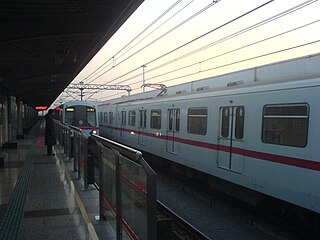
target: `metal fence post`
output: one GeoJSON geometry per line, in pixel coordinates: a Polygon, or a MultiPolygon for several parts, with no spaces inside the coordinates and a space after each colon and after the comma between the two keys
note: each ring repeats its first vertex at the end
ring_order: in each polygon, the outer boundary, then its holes
{"type": "Polygon", "coordinates": [[[81,168],[80,164],[81,150],[81,144],[80,146],[81,142],[80,136],[77,132],[77,142],[76,140],[77,148],[77,155],[76,153],[77,159],[78,175],[78,179],[82,178],[81,177],[81,168]]]}
{"type": "Polygon", "coordinates": [[[77,136],[74,131],[73,144],[73,148],[74,164],[74,172],[78,171],[77,170],[77,163],[76,165],[77,157],[77,149],[76,144],[77,140],[77,136]]]}
{"type": "MultiPolygon", "coordinates": [[[[147,217],[148,220],[147,225],[147,231],[148,239],[156,239],[157,233],[156,211],[156,191],[157,193],[156,186],[156,175],[152,170],[152,173],[148,173],[147,176],[147,203],[147,210],[148,208],[147,217]]],[[[142,158],[143,162],[142,165],[146,161],[142,158]]]]}
{"type": "Polygon", "coordinates": [[[69,144],[68,159],[71,160],[72,160],[73,156],[73,135],[74,137],[73,132],[70,128],[69,130],[69,144]]]}
{"type": "Polygon", "coordinates": [[[63,131],[64,134],[63,135],[63,140],[64,154],[68,153],[67,152],[67,130],[64,126],[63,131]]]}
{"type": "Polygon", "coordinates": [[[121,240],[122,238],[122,224],[121,226],[122,218],[122,203],[121,184],[121,165],[119,157],[120,157],[120,153],[118,151],[114,150],[112,150],[116,158],[116,201],[116,238],[117,240],[121,240]]]}
{"type": "Polygon", "coordinates": [[[66,155],[69,160],[69,153],[70,151],[69,152],[70,146],[70,137],[69,130],[70,132],[69,128],[66,128],[66,155]]]}
{"type": "Polygon", "coordinates": [[[88,189],[89,185],[88,176],[88,144],[87,139],[83,136],[81,136],[81,140],[83,145],[80,146],[82,147],[81,152],[82,153],[84,168],[83,166],[84,175],[83,173],[84,179],[84,189],[88,189]]]}
{"type": "MultiPolygon", "coordinates": [[[[132,239],[141,237],[144,239],[157,239],[156,200],[156,174],[143,158],[141,152],[99,136],[94,135],[89,138],[92,139],[100,146],[99,153],[94,156],[99,155],[99,208],[100,219],[109,219],[116,222],[116,239],[119,240],[126,236],[132,239]],[[144,219],[142,227],[135,221],[140,218],[144,219]],[[123,192],[129,192],[133,195],[123,196],[123,192]],[[126,209],[131,206],[133,209],[126,209]],[[110,212],[113,217],[109,216],[110,212]],[[142,210],[141,206],[145,206],[142,210]],[[140,206],[139,203],[143,204],[140,206]],[[105,191],[105,196],[103,191],[105,191]]],[[[93,152],[89,154],[95,154],[93,152]]]]}
{"type": "Polygon", "coordinates": [[[100,189],[104,189],[103,181],[103,177],[102,158],[103,151],[102,149],[102,145],[99,145],[99,156],[98,154],[99,162],[99,189],[100,187],[99,194],[99,218],[100,220],[105,219],[104,215],[103,214],[103,205],[102,207],[103,201],[102,190],[100,189]]]}

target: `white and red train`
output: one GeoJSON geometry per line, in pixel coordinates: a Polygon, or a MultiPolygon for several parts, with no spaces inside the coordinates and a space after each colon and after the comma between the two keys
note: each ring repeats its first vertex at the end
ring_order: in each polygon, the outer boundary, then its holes
{"type": "MultiPolygon", "coordinates": [[[[273,197],[302,207],[315,212],[320,213],[320,92],[320,54],[264,66],[200,81],[196,84],[214,82],[223,79],[234,79],[233,83],[217,88],[205,87],[200,91],[175,91],[181,94],[168,94],[158,97],[151,97],[143,99],[126,99],[102,103],[98,107],[100,131],[101,135],[141,150],[146,151],[177,163],[273,197]]],[[[181,89],[188,85],[184,84],[181,89]]]]}
{"type": "Polygon", "coordinates": [[[68,125],[71,125],[78,128],[83,132],[86,137],[89,137],[91,133],[98,134],[99,132],[99,126],[98,119],[97,106],[96,102],[84,101],[69,101],[60,106],[56,110],[60,121],[68,125]]]}

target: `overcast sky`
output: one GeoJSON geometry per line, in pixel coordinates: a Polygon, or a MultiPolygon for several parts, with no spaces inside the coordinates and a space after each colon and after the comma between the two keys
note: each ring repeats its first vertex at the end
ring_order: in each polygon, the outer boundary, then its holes
{"type": "MultiPolygon", "coordinates": [[[[81,82],[99,84],[128,84],[133,89],[132,94],[142,92],[143,70],[146,83],[161,83],[169,86],[235,71],[320,52],[320,5],[319,1],[287,0],[246,0],[242,1],[226,0],[214,1],[210,0],[145,0],[142,4],[75,79],[73,83],[81,82]]],[[[93,99],[105,100],[127,94],[123,91],[102,91],[92,96],[93,99]]]]}

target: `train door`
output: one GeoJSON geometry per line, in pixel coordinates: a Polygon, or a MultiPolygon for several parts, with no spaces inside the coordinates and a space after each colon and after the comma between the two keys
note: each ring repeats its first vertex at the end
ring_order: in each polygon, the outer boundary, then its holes
{"type": "Polygon", "coordinates": [[[114,129],[115,128],[114,125],[114,115],[113,117],[114,113],[111,111],[109,111],[109,122],[108,120],[109,124],[109,127],[107,128],[108,130],[108,135],[113,138],[115,138],[115,136],[113,136],[114,132],[113,128],[114,129]]]}
{"type": "Polygon", "coordinates": [[[146,138],[145,134],[146,124],[146,110],[139,110],[139,119],[138,136],[138,143],[144,145],[146,140],[145,138],[146,138]]]}
{"type": "Polygon", "coordinates": [[[127,133],[125,128],[126,124],[126,111],[121,111],[121,122],[120,133],[120,137],[124,139],[126,138],[126,135],[127,133]]]}
{"type": "Polygon", "coordinates": [[[245,110],[243,106],[229,106],[225,107],[220,107],[220,126],[218,140],[218,166],[225,169],[232,171],[241,173],[243,168],[243,156],[236,153],[236,150],[243,147],[244,128],[244,124],[245,110]]]}
{"type": "Polygon", "coordinates": [[[174,153],[178,153],[178,144],[179,144],[176,140],[176,135],[179,133],[180,129],[180,109],[168,109],[167,120],[167,131],[166,148],[167,152],[174,153]]]}

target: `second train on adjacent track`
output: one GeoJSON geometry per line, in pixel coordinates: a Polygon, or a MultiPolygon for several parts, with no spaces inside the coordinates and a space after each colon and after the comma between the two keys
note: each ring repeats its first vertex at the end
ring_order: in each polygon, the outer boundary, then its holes
{"type": "Polygon", "coordinates": [[[84,101],[69,101],[59,106],[56,110],[56,116],[61,122],[66,124],[77,128],[81,130],[86,137],[88,137],[92,134],[99,134],[99,127],[97,109],[96,111],[97,106],[96,102],[84,101]]]}

